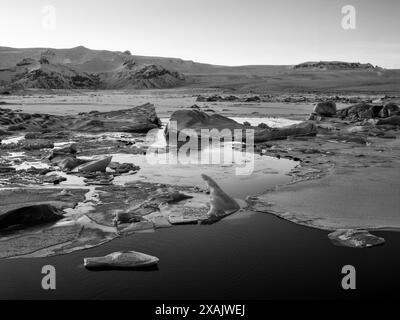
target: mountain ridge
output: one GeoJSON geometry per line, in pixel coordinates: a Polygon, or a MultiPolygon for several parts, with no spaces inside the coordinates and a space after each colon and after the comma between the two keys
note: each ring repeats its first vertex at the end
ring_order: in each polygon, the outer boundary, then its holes
{"type": "Polygon", "coordinates": [[[316,91],[393,92],[400,91],[400,70],[379,68],[367,63],[332,61],[311,61],[293,65],[258,65],[228,66],[214,65],[175,58],[135,55],[127,51],[93,50],[82,46],[62,49],[42,48],[22,48],[0,47],[0,88],[14,90],[33,88],[60,89],[157,89],[183,87],[217,88],[230,91],[259,92],[269,91],[310,92],[316,91]]]}

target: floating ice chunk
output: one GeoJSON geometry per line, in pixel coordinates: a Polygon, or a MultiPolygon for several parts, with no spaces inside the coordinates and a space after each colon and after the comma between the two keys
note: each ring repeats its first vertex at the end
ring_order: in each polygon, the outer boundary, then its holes
{"type": "Polygon", "coordinates": [[[84,266],[88,268],[133,268],[154,266],[154,265],[158,264],[159,260],[158,258],[153,256],[138,252],[132,251],[122,251],[120,252],[115,252],[105,256],[101,257],[94,257],[84,258],[84,266]]]}
{"type": "Polygon", "coordinates": [[[332,242],[332,243],[339,246],[343,246],[355,248],[363,248],[370,247],[383,244],[385,243],[385,239],[375,236],[371,234],[366,230],[346,229],[339,229],[327,235],[332,242]]]}

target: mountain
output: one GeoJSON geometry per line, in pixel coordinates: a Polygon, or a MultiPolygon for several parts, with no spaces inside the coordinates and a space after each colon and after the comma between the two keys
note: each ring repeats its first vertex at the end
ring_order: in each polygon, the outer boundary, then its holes
{"type": "Polygon", "coordinates": [[[183,74],[154,63],[150,60],[138,59],[138,61],[128,53],[116,52],[101,50],[91,50],[84,47],[78,47],[70,49],[47,49],[43,48],[33,49],[22,49],[0,48],[0,85],[13,89],[39,88],[44,89],[108,89],[131,88],[141,89],[152,88],[167,88],[179,86],[184,84],[185,78],[183,74]]]}
{"type": "Polygon", "coordinates": [[[277,65],[221,66],[195,62],[182,59],[133,55],[128,51],[122,52],[102,50],[93,50],[80,46],[75,48],[65,49],[35,48],[19,49],[0,46],[0,86],[9,90],[32,88],[55,89],[155,89],[181,87],[204,88],[216,88],[228,91],[273,93],[278,92],[303,92],[392,93],[400,93],[400,70],[387,70],[367,63],[331,61],[306,62],[295,65],[277,65]]]}

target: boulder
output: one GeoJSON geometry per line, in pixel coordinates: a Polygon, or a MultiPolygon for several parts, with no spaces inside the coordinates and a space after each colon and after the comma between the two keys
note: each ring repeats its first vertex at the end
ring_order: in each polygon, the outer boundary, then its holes
{"type": "MultiPolygon", "coordinates": [[[[233,120],[219,114],[210,114],[197,110],[180,110],[174,112],[171,116],[170,121],[165,130],[165,136],[169,142],[172,134],[178,137],[178,142],[185,142],[188,137],[196,137],[200,138],[203,129],[209,130],[207,133],[209,138],[215,137],[224,138],[231,138],[235,130],[242,130],[242,134],[243,140],[246,136],[245,129],[255,129],[254,141],[259,142],[273,140],[285,139],[289,136],[315,136],[317,132],[317,128],[313,122],[305,122],[282,128],[272,128],[248,127],[233,120]]],[[[202,138],[207,138],[203,133],[202,138]]]]}
{"type": "Polygon", "coordinates": [[[210,130],[209,136],[217,136],[222,138],[224,134],[221,130],[227,129],[229,137],[231,137],[234,129],[245,129],[245,126],[233,120],[218,114],[210,114],[194,109],[188,110],[180,110],[176,111],[172,114],[169,122],[165,129],[165,133],[167,140],[173,135],[180,137],[184,140],[185,136],[191,137],[193,133],[196,137],[200,137],[202,129],[210,130]]]}
{"type": "MultiPolygon", "coordinates": [[[[233,120],[219,114],[208,114],[199,110],[193,109],[195,110],[180,110],[176,111],[172,114],[170,118],[170,122],[177,122],[177,130],[180,131],[184,129],[192,129],[196,130],[203,129],[242,129],[244,126],[233,120]]],[[[169,125],[165,128],[167,133],[170,128],[171,129],[169,125]]]]}
{"type": "Polygon", "coordinates": [[[84,266],[87,268],[138,268],[149,267],[157,265],[160,260],[156,257],[142,253],[133,251],[121,251],[119,252],[115,252],[105,256],[101,257],[92,257],[84,258],[84,266]]]}
{"type": "Polygon", "coordinates": [[[330,233],[328,236],[332,243],[336,245],[341,246],[356,248],[365,248],[383,244],[386,242],[383,238],[375,236],[371,234],[366,230],[346,229],[339,229],[334,232],[330,233]]]}
{"type": "Polygon", "coordinates": [[[320,116],[331,117],[335,115],[336,115],[337,110],[336,105],[336,103],[332,101],[329,101],[325,102],[321,102],[315,105],[313,112],[314,113],[320,116]]]}
{"type": "Polygon", "coordinates": [[[161,123],[155,111],[154,105],[148,103],[128,109],[105,112],[99,112],[95,113],[91,112],[74,115],[63,116],[44,114],[31,114],[19,112],[14,112],[7,109],[0,109],[0,126],[8,131],[15,131],[26,130],[30,132],[30,136],[33,137],[35,132],[64,132],[64,136],[69,131],[94,132],[130,132],[145,133],[152,129],[160,127],[161,123]]]}

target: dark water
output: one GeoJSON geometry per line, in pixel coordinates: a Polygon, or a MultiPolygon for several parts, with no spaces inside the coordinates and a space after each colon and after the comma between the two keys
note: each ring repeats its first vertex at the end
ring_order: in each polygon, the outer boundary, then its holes
{"type": "Polygon", "coordinates": [[[154,233],[143,233],[116,240],[99,247],[62,256],[38,259],[26,259],[4,260],[0,262],[0,298],[5,299],[181,299],[219,299],[338,298],[368,297],[372,298],[399,297],[397,290],[400,286],[400,259],[398,253],[400,246],[400,233],[378,233],[388,241],[384,246],[367,249],[353,249],[333,246],[327,238],[327,232],[296,225],[270,215],[260,213],[251,215],[247,218],[226,220],[210,226],[195,225],[161,229],[154,233]],[[104,255],[113,251],[125,249],[144,252],[160,258],[159,269],[155,271],[88,271],[82,265],[84,257],[104,255]],[[41,267],[46,264],[55,265],[57,273],[57,289],[53,291],[41,290],[41,267]],[[354,265],[357,272],[357,291],[346,291],[341,288],[341,267],[348,264],[354,265]]]}

